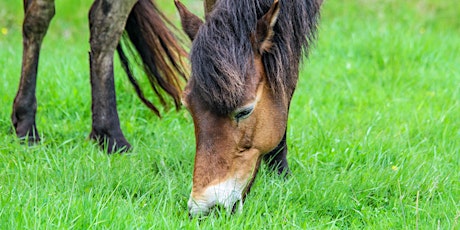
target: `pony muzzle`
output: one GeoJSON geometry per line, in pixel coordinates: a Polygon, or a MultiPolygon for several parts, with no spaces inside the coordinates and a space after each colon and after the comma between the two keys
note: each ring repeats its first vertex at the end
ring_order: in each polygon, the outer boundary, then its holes
{"type": "Polygon", "coordinates": [[[247,183],[243,183],[239,182],[236,178],[234,178],[208,187],[200,194],[193,191],[188,202],[188,208],[190,216],[194,216],[207,215],[211,210],[213,208],[217,206],[222,206],[229,213],[233,213],[238,212],[242,210],[243,196],[243,192],[245,188],[247,183]]]}

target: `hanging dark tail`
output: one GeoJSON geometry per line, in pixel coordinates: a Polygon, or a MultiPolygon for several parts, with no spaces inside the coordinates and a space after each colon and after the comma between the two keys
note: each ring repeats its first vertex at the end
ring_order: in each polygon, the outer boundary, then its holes
{"type": "Polygon", "coordinates": [[[137,61],[143,68],[148,78],[151,87],[164,107],[166,104],[165,94],[171,96],[174,100],[174,102],[177,110],[180,106],[180,101],[183,83],[185,82],[187,70],[183,61],[187,54],[173,35],[167,26],[171,24],[155,5],[151,0],[139,0],[135,5],[128,17],[125,29],[125,32],[117,49],[123,68],[127,74],[130,81],[135,89],[137,94],[143,103],[153,111],[156,115],[160,116],[158,108],[150,101],[145,96],[133,74],[130,61],[125,51],[129,52],[129,58],[139,56],[142,61],[137,61]]]}

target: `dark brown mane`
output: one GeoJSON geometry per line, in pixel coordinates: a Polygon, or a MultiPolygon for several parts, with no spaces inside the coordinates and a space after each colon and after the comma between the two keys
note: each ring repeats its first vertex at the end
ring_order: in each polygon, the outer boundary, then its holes
{"type": "MultiPolygon", "coordinates": [[[[244,87],[248,79],[252,75],[254,55],[250,40],[250,36],[254,31],[257,20],[267,12],[274,0],[221,0],[216,3],[213,11],[209,14],[195,39],[191,50],[190,57],[192,64],[192,82],[193,92],[198,94],[212,109],[221,114],[228,114],[241,105],[245,96],[244,87]]],[[[280,0],[281,7],[279,16],[274,29],[273,47],[262,58],[270,87],[281,97],[291,96],[297,82],[299,62],[302,52],[307,51],[309,45],[315,36],[317,19],[319,15],[319,6],[316,1],[308,0],[296,0],[286,1],[280,0]]]]}

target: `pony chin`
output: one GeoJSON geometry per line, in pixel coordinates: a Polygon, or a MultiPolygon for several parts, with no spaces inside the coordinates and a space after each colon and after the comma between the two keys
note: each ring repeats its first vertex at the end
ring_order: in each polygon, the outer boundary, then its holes
{"type": "Polygon", "coordinates": [[[242,212],[242,202],[243,192],[248,183],[249,180],[243,182],[238,179],[240,178],[231,178],[219,183],[208,187],[199,197],[194,197],[192,193],[188,203],[189,212],[191,216],[204,215],[208,214],[212,207],[221,205],[229,212],[233,212],[233,208],[238,202],[239,204],[237,212],[242,212]]]}

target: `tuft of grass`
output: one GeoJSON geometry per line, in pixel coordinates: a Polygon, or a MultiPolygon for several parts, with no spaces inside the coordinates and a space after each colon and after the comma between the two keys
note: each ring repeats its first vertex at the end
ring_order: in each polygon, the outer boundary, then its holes
{"type": "MultiPolygon", "coordinates": [[[[201,220],[187,218],[187,201],[191,187],[194,153],[194,138],[192,120],[185,110],[163,109],[163,119],[156,118],[137,98],[118,64],[115,65],[117,98],[122,129],[134,148],[129,154],[107,156],[96,144],[87,140],[91,123],[88,55],[88,30],[87,13],[92,1],[60,1],[56,3],[57,11],[44,42],[40,61],[37,92],[38,104],[37,125],[44,142],[30,147],[21,145],[11,132],[11,106],[18,86],[21,61],[21,18],[23,14],[21,3],[1,1],[0,17],[4,19],[0,24],[0,223],[0,229],[44,228],[65,229],[75,228],[114,229],[235,229],[348,229],[457,229],[460,225],[460,118],[460,48],[458,6],[454,1],[412,0],[402,2],[390,1],[324,1],[318,39],[300,73],[299,84],[292,102],[288,130],[289,160],[293,176],[284,181],[263,166],[240,214],[231,215],[219,209],[201,220]]],[[[172,3],[157,1],[175,23],[179,23],[172,3]]],[[[201,1],[183,1],[201,15],[201,1]]]]}

